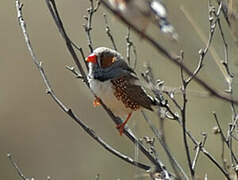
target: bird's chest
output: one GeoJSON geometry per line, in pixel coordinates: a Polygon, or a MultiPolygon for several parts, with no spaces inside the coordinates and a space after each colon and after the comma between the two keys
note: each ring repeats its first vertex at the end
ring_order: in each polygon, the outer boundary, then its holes
{"type": "Polygon", "coordinates": [[[89,79],[90,88],[92,89],[92,90],[105,104],[115,115],[123,117],[133,111],[132,110],[132,109],[126,106],[124,102],[120,100],[121,99],[117,96],[118,92],[115,87],[111,81],[112,80],[104,81],[103,82],[93,79],[89,79]]]}

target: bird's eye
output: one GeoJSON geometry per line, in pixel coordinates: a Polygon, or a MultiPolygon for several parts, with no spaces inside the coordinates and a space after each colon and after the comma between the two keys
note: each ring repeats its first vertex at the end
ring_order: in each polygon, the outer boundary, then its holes
{"type": "Polygon", "coordinates": [[[101,67],[104,68],[110,67],[115,61],[115,57],[111,56],[101,56],[101,67]]]}

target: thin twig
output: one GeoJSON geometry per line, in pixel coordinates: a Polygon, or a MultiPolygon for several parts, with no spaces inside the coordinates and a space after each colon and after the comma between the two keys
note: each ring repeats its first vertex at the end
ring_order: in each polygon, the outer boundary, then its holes
{"type": "Polygon", "coordinates": [[[217,21],[218,25],[221,36],[223,41],[224,47],[224,59],[222,63],[224,66],[228,75],[229,75],[231,80],[233,77],[233,75],[230,71],[228,64],[229,64],[228,61],[228,45],[226,41],[224,33],[222,27],[220,20],[219,14],[218,16],[216,13],[217,21]]]}
{"type": "MultiPolygon", "coordinates": [[[[210,3],[208,6],[209,11],[208,15],[209,23],[209,29],[210,29],[209,33],[209,37],[207,42],[206,45],[205,49],[200,49],[199,52],[200,57],[199,62],[197,67],[191,76],[186,80],[188,84],[197,74],[198,74],[201,69],[203,65],[203,62],[205,57],[208,52],[209,49],[214,36],[215,31],[216,27],[217,22],[218,23],[220,12],[220,8],[218,8],[216,15],[217,15],[215,21],[213,16],[215,9],[214,11],[213,5],[212,7],[210,3]]],[[[198,34],[202,37],[201,38],[205,43],[205,39],[201,34],[200,30],[198,34]]],[[[186,15],[187,16],[188,16],[186,11],[186,14],[184,9],[183,11],[186,15]]],[[[195,28],[198,32],[198,28],[194,25],[197,28],[195,28]]],[[[223,72],[225,72],[221,70],[223,69],[220,70],[223,72]]],[[[213,49],[212,51],[214,51],[213,49]]],[[[221,5],[220,6],[221,8],[221,5]]]]}
{"type": "Polygon", "coordinates": [[[238,163],[237,159],[233,151],[232,152],[232,148],[230,146],[229,142],[226,138],[224,134],[222,129],[221,128],[220,124],[218,120],[218,118],[215,112],[213,112],[213,115],[219,129],[221,136],[223,142],[227,145],[228,149],[230,149],[231,154],[232,158],[233,160],[234,158],[236,165],[238,163]]]}
{"type": "Polygon", "coordinates": [[[143,78],[148,85],[148,86],[153,93],[155,97],[155,99],[154,99],[158,106],[166,109],[166,117],[172,120],[175,120],[180,121],[179,116],[175,113],[173,112],[168,103],[168,102],[163,96],[160,90],[157,86],[161,84],[163,84],[163,82],[157,83],[157,85],[155,85],[155,81],[153,75],[151,67],[148,65],[147,64],[145,73],[141,73],[142,78],[143,78]]]}
{"type": "Polygon", "coordinates": [[[107,18],[106,14],[103,14],[105,23],[105,30],[112,43],[114,50],[118,51],[117,50],[116,44],[113,37],[111,33],[111,31],[107,18]]]}
{"type": "MultiPolygon", "coordinates": [[[[195,21],[185,9],[183,6],[180,8],[182,12],[183,12],[185,16],[191,24],[197,33],[204,44],[207,44],[207,39],[205,35],[204,35],[199,27],[195,22],[195,21]]],[[[226,79],[230,78],[226,75],[226,71],[223,66],[220,62],[220,58],[215,49],[211,44],[209,49],[215,63],[216,63],[225,79],[226,79]]],[[[211,21],[213,25],[216,26],[218,20],[216,16],[214,20],[214,18],[213,15],[215,10],[213,6],[209,6],[209,17],[210,26],[211,26],[211,21]]],[[[220,14],[220,8],[219,7],[217,11],[216,14],[217,12],[219,16],[220,14]]],[[[210,31],[216,27],[210,27],[210,30],[210,31]]],[[[200,50],[201,53],[203,53],[203,50],[200,50]]],[[[218,6],[220,7],[222,6],[218,6]]],[[[210,35],[210,33],[208,34],[210,35]]],[[[210,38],[212,37],[208,37],[210,38]]]]}
{"type": "Polygon", "coordinates": [[[88,12],[88,16],[84,18],[87,20],[87,25],[84,25],[84,28],[87,35],[88,41],[88,45],[91,53],[92,51],[93,53],[93,45],[91,37],[92,23],[92,19],[94,14],[98,9],[100,5],[100,1],[98,0],[96,2],[96,8],[94,5],[94,0],[89,0],[90,2],[90,8],[87,9],[88,12]]]}
{"type": "MultiPolygon", "coordinates": [[[[210,153],[203,147],[201,147],[201,153],[202,151],[204,155],[207,156],[208,159],[221,171],[228,180],[231,180],[228,173],[227,173],[225,169],[222,168],[222,167],[210,153]]],[[[197,148],[198,145],[199,147],[199,143],[191,133],[186,128],[186,133],[187,135],[197,148]]],[[[176,121],[179,122],[180,126],[181,125],[181,121],[176,121]]]]}
{"type": "Polygon", "coordinates": [[[229,11],[227,5],[226,3],[225,5],[225,2],[221,0],[217,0],[217,3],[220,4],[222,3],[222,12],[227,23],[230,28],[231,26],[231,24],[229,18],[229,11]]]}
{"type": "MultiPolygon", "coordinates": [[[[232,180],[231,179],[229,176],[229,175],[223,167],[222,169],[222,167],[212,155],[203,147],[201,147],[201,153],[202,151],[204,155],[218,168],[224,175],[228,180],[232,180]]],[[[195,145],[196,147],[200,144],[199,143],[192,135],[187,129],[186,132],[186,133],[190,139],[195,145]]]]}
{"type": "Polygon", "coordinates": [[[76,77],[76,78],[83,79],[83,77],[80,73],[75,70],[75,67],[71,66],[66,66],[66,70],[67,69],[73,73],[76,77]]]}
{"type": "Polygon", "coordinates": [[[146,170],[150,170],[150,166],[134,161],[133,159],[125,155],[114,149],[104,141],[101,137],[97,136],[95,132],[90,128],[79,118],[74,114],[72,110],[66,107],[56,96],[54,92],[51,87],[43,68],[41,64],[36,57],[32,47],[31,44],[28,34],[26,30],[26,25],[23,18],[22,13],[22,6],[19,0],[16,0],[17,15],[19,23],[20,26],[24,36],[26,44],[33,60],[39,71],[46,87],[47,88],[47,92],[52,98],[67,115],[68,115],[78,124],[94,139],[108,151],[123,160],[142,169],[146,170]]]}
{"type": "MultiPolygon", "coordinates": [[[[21,179],[26,180],[30,180],[33,178],[29,178],[25,177],[22,171],[18,166],[16,162],[14,160],[11,154],[9,153],[8,152],[7,156],[10,162],[14,169],[15,168],[17,172],[17,173],[21,179]]],[[[22,4],[21,7],[18,8],[22,8],[22,4]]]]}
{"type": "MultiPolygon", "coordinates": [[[[145,32],[139,29],[135,26],[132,24],[125,18],[116,10],[111,7],[105,0],[101,0],[101,3],[109,10],[114,14],[122,21],[128,26],[129,26],[138,34],[150,43],[155,49],[169,60],[178,66],[182,67],[184,71],[185,72],[189,75],[190,75],[194,74],[182,63],[177,60],[177,57],[175,57],[164,48],[156,41],[145,33],[145,32]]],[[[199,85],[205,89],[210,93],[210,95],[228,102],[233,102],[238,105],[238,101],[231,98],[216,90],[203,80],[196,76],[194,78],[199,85]]]]}
{"type": "MultiPolygon", "coordinates": [[[[212,16],[214,10],[210,3],[208,5],[209,11],[209,15],[210,29],[209,38],[205,49],[203,51],[202,48],[199,52],[200,56],[199,62],[197,67],[191,76],[186,80],[185,79],[183,73],[183,69],[181,68],[182,89],[183,95],[183,106],[181,110],[182,120],[183,136],[186,154],[190,171],[192,178],[193,179],[194,179],[195,171],[195,160],[193,164],[192,163],[190,155],[189,148],[187,140],[186,131],[186,113],[187,97],[186,91],[187,87],[189,84],[193,79],[200,71],[202,67],[204,58],[205,57],[207,53],[209,48],[212,41],[216,26],[216,23],[217,21],[214,22],[214,20],[212,16]]],[[[197,157],[200,151],[200,147],[198,150],[197,148],[197,157]]],[[[181,55],[181,59],[183,60],[183,52],[181,55]]],[[[218,9],[218,13],[217,13],[219,16],[220,9],[218,9]]]]}
{"type": "Polygon", "coordinates": [[[194,159],[192,163],[192,168],[195,173],[195,167],[197,163],[198,158],[201,151],[201,141],[197,147],[196,146],[196,151],[194,159]]]}
{"type": "MultiPolygon", "coordinates": [[[[190,171],[192,178],[194,179],[195,172],[193,166],[190,155],[189,148],[186,136],[186,114],[187,96],[186,91],[187,87],[189,84],[196,76],[200,71],[202,67],[204,58],[206,55],[208,51],[213,38],[216,26],[217,21],[218,23],[218,18],[214,20],[213,15],[215,10],[214,9],[209,0],[208,7],[209,11],[208,15],[210,26],[209,25],[210,29],[209,38],[205,49],[203,51],[202,48],[199,52],[200,56],[199,62],[197,67],[191,76],[186,80],[185,79],[183,73],[183,69],[181,68],[182,89],[183,95],[183,106],[181,112],[182,119],[183,137],[185,146],[186,154],[190,171]]],[[[221,8],[221,4],[218,9],[216,14],[217,16],[215,17],[219,17],[220,12],[221,8]]],[[[181,59],[183,60],[183,52],[181,55],[181,59]]],[[[197,150],[200,150],[196,152],[198,152],[201,150],[199,149],[197,150]]]]}
{"type": "MultiPolygon", "coordinates": [[[[170,112],[173,117],[172,119],[176,120],[179,124],[181,127],[182,123],[180,117],[175,113],[171,110],[166,99],[164,99],[159,89],[154,87],[153,82],[154,84],[154,78],[150,67],[147,68],[149,69],[145,72],[147,73],[142,73],[142,76],[147,83],[148,83],[150,88],[156,97],[157,98],[159,99],[159,103],[158,101],[159,106],[163,107],[170,112]]],[[[215,166],[224,174],[226,178],[230,180],[229,175],[216,160],[204,147],[201,147],[201,152],[206,156],[207,156],[210,161],[212,161],[215,166]]],[[[187,129],[185,129],[186,135],[188,136],[195,146],[196,147],[200,146],[199,145],[199,143],[187,129]]],[[[175,101],[177,105],[178,103],[174,98],[174,103],[175,101]]],[[[182,107],[181,108],[177,108],[181,111],[182,107]]],[[[168,118],[167,115],[166,117],[168,118]]]]}
{"type": "Polygon", "coordinates": [[[137,55],[136,48],[134,44],[130,39],[130,33],[131,35],[130,31],[130,27],[128,27],[128,32],[126,38],[127,46],[126,53],[127,51],[126,55],[127,61],[130,66],[134,69],[136,68],[137,62],[137,55]],[[134,57],[134,64],[132,67],[131,62],[131,48],[132,46],[134,57]]]}
{"type": "MultiPolygon", "coordinates": [[[[228,45],[226,41],[222,26],[218,14],[215,14],[215,15],[218,19],[218,25],[220,33],[224,46],[224,59],[222,63],[226,71],[227,75],[230,78],[226,78],[226,81],[228,86],[228,90],[225,91],[231,96],[229,97],[233,98],[233,91],[232,87],[233,79],[233,75],[230,70],[229,66],[228,49],[228,45]]],[[[224,140],[224,134],[222,131],[222,129],[220,129],[221,133],[221,137],[223,141],[227,145],[229,150],[230,150],[230,154],[233,167],[237,165],[237,159],[233,152],[232,147],[232,141],[233,139],[231,135],[233,132],[234,127],[236,127],[237,117],[237,113],[235,108],[235,104],[231,102],[232,120],[232,124],[230,127],[228,124],[228,132],[227,139],[225,138],[224,140]],[[224,141],[225,140],[227,141],[224,141]]],[[[218,119],[217,119],[216,115],[214,115],[217,123],[218,123],[218,119]]],[[[223,10],[224,8],[226,6],[223,6],[223,10]]],[[[222,2],[219,3],[222,4],[222,2]]]]}
{"type": "Polygon", "coordinates": [[[202,146],[203,147],[204,147],[207,137],[207,135],[205,134],[203,134],[203,141],[199,143],[200,144],[196,147],[196,151],[194,159],[192,164],[192,168],[194,171],[195,173],[195,168],[201,151],[202,146]]]}
{"type": "Polygon", "coordinates": [[[176,160],[171,153],[168,146],[167,145],[164,141],[162,137],[161,138],[161,134],[156,127],[152,124],[151,120],[147,117],[144,111],[141,111],[142,114],[147,123],[152,131],[163,148],[167,155],[169,159],[170,163],[173,168],[173,170],[174,170],[177,177],[175,178],[181,179],[181,178],[177,170],[179,170],[181,172],[185,179],[189,179],[188,177],[181,166],[176,160]]]}
{"type": "MultiPolygon", "coordinates": [[[[56,24],[61,35],[65,41],[67,47],[69,51],[72,56],[75,63],[84,80],[84,81],[89,88],[89,86],[86,74],[76,54],[72,45],[75,46],[74,42],[73,44],[72,42],[66,33],[62,22],[59,16],[59,14],[56,7],[55,1],[47,0],[46,1],[47,5],[54,20],[54,21],[56,24]]],[[[82,58],[83,56],[83,61],[85,61],[85,57],[83,52],[81,48],[79,48],[79,49],[81,53],[82,58]]]]}
{"type": "Polygon", "coordinates": [[[209,159],[210,160],[214,163],[212,164],[214,164],[218,167],[228,180],[232,180],[229,175],[225,170],[225,169],[222,168],[216,160],[208,151],[203,148],[201,149],[205,156],[206,155],[209,159]]]}
{"type": "MultiPolygon", "coordinates": [[[[186,91],[187,86],[190,81],[186,81],[183,73],[183,69],[181,68],[180,67],[181,71],[182,87],[182,91],[183,105],[181,110],[182,126],[183,138],[185,149],[187,159],[190,172],[192,179],[194,179],[194,177],[195,173],[193,168],[192,167],[192,162],[191,158],[188,144],[187,140],[186,129],[186,117],[187,103],[188,101],[186,91]]],[[[183,60],[183,55],[181,55],[181,60],[183,60]]]]}
{"type": "Polygon", "coordinates": [[[72,46],[76,48],[81,54],[82,58],[84,61],[83,61],[85,65],[85,66],[87,69],[88,72],[89,68],[87,62],[85,60],[85,56],[82,48],[77,45],[73,42],[71,41],[72,46]]]}
{"type": "MultiPolygon", "coordinates": [[[[71,41],[68,37],[64,29],[63,24],[57,10],[57,8],[54,0],[46,0],[47,5],[50,11],[53,18],[54,19],[59,31],[66,42],[67,47],[73,58],[80,72],[85,79],[87,79],[83,69],[80,69],[81,65],[77,57],[77,56],[72,47],[71,41]]],[[[124,130],[124,134],[135,144],[138,144],[138,146],[141,152],[156,166],[156,170],[157,172],[170,175],[170,173],[169,173],[161,162],[153,157],[150,153],[138,139],[127,126],[126,126],[124,130]]],[[[122,120],[119,118],[114,116],[114,114],[107,108],[105,104],[101,101],[100,103],[109,116],[113,121],[117,125],[122,123],[122,120]]],[[[89,89],[90,89],[92,94],[96,97],[95,95],[90,88],[88,83],[86,80],[86,84],[89,89]]]]}

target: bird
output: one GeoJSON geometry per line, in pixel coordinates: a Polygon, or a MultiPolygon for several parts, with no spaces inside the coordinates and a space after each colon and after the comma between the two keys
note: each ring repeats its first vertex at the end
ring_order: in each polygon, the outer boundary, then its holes
{"type": "Polygon", "coordinates": [[[109,0],[109,2],[114,9],[121,13],[121,15],[125,18],[131,23],[141,30],[144,31],[150,22],[154,23],[155,24],[160,28],[161,32],[168,34],[173,40],[177,40],[178,39],[178,35],[176,32],[174,27],[169,23],[167,15],[167,10],[165,6],[162,2],[161,0],[109,0]]]}
{"type": "Polygon", "coordinates": [[[134,111],[137,111],[143,108],[148,110],[153,111],[152,105],[155,105],[155,100],[150,96],[146,93],[139,80],[134,70],[129,66],[120,53],[116,51],[106,47],[97,47],[86,59],[89,69],[87,77],[89,85],[92,90],[96,96],[96,98],[93,103],[94,107],[100,105],[100,100],[111,110],[113,114],[122,118],[127,117],[121,124],[117,125],[120,135],[122,135],[126,124],[134,111]]]}

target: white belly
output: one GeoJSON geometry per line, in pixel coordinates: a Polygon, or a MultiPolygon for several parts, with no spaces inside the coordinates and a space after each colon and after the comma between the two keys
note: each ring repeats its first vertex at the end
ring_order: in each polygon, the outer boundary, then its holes
{"type": "Polygon", "coordinates": [[[90,87],[95,94],[101,99],[108,108],[112,111],[114,115],[119,116],[123,118],[131,112],[133,111],[129,108],[126,108],[124,104],[119,100],[115,97],[114,92],[116,91],[112,88],[112,84],[110,80],[102,82],[94,79],[89,79],[89,81],[90,87]]]}

